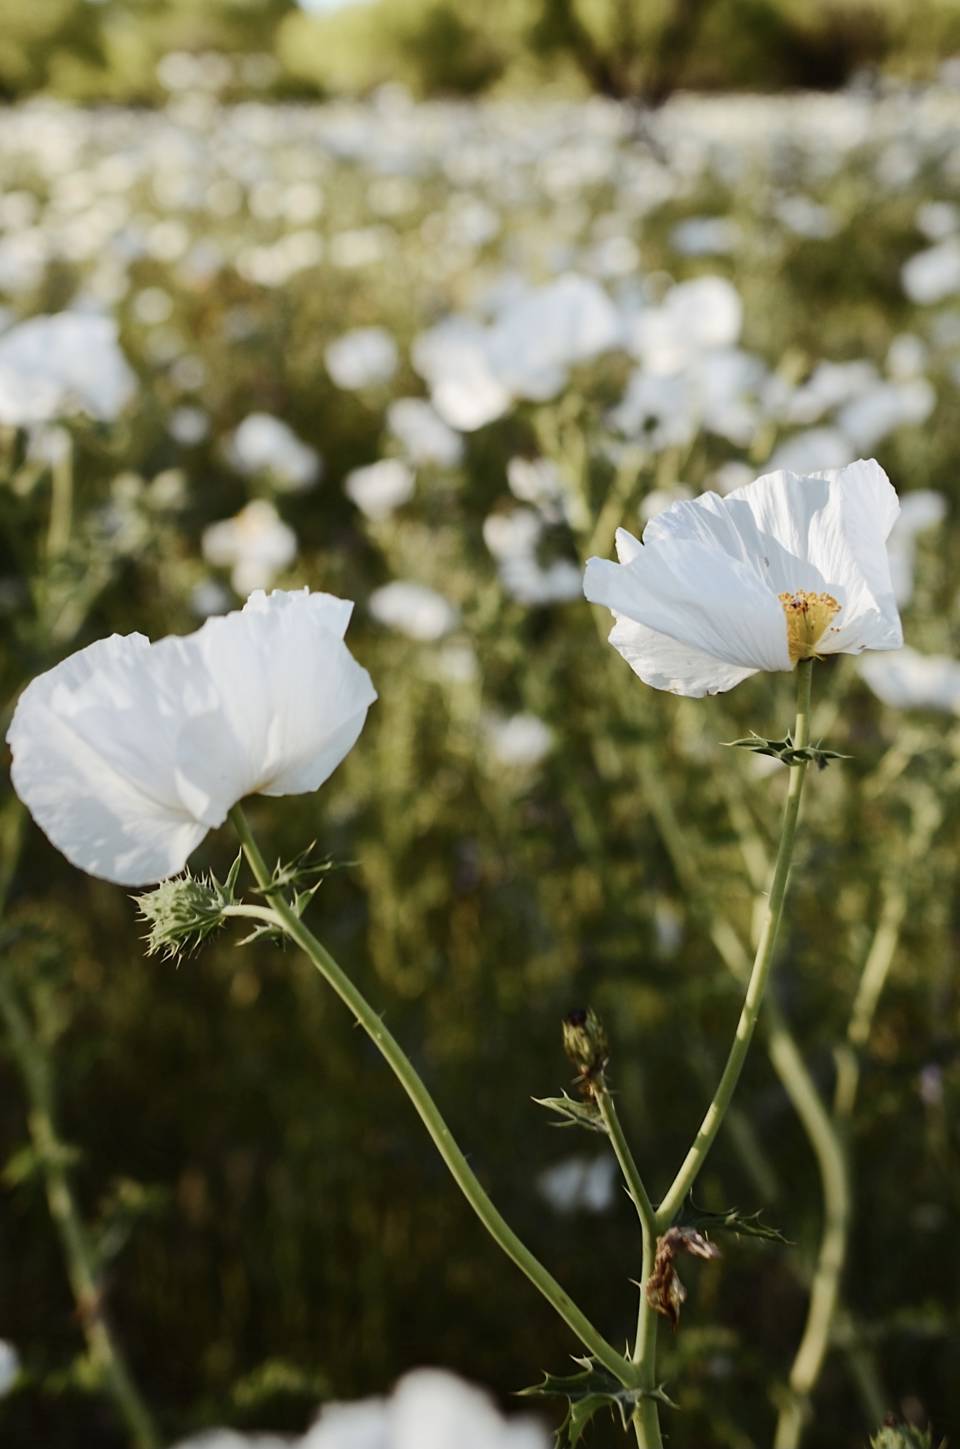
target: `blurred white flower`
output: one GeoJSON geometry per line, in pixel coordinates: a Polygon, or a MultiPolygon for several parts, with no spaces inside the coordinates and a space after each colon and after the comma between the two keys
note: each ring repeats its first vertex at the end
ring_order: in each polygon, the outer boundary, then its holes
{"type": "Polygon", "coordinates": [[[116,419],[136,394],[137,382],[119,346],[117,324],[110,318],[73,312],[34,317],[10,329],[0,339],[0,423],[17,426],[52,421],[78,411],[105,422],[116,419]]]}
{"type": "Polygon", "coordinates": [[[514,396],[541,401],[554,397],[563,387],[570,368],[621,345],[620,313],[597,281],[571,272],[542,288],[536,289],[505,309],[492,328],[489,340],[489,354],[496,377],[514,396]]]}
{"type": "Polygon", "coordinates": [[[324,355],[327,369],[335,385],[345,390],[357,390],[387,382],[392,378],[398,363],[398,347],[391,334],[381,327],[372,326],[351,330],[329,344],[324,355]]]}
{"type": "Polygon", "coordinates": [[[458,433],[442,420],[426,400],[418,398],[403,398],[392,401],[387,410],[387,427],[402,446],[412,464],[454,467],[461,462],[463,454],[463,442],[458,433]]]}
{"type": "Polygon", "coordinates": [[[912,302],[922,305],[935,304],[960,291],[960,239],[950,237],[937,245],[916,254],[904,263],[901,272],[902,288],[912,302]]]}
{"type": "Polygon", "coordinates": [[[533,1420],[525,1417],[504,1418],[487,1395],[444,1370],[420,1368],[401,1379],[388,1400],[377,1399],[351,1404],[332,1404],[323,1409],[317,1422],[300,1443],[299,1449],[548,1449],[547,1433],[533,1420]]]}
{"type": "Polygon", "coordinates": [[[543,523],[541,518],[533,509],[521,508],[489,515],[484,521],[483,530],[484,541],[491,554],[499,561],[507,559],[532,555],[543,532],[543,523]]]}
{"type": "Polygon", "coordinates": [[[17,1351],[12,1344],[4,1340],[0,1340],[0,1398],[8,1393],[16,1381],[20,1373],[20,1359],[17,1351]]]}
{"type": "Polygon", "coordinates": [[[295,531],[281,520],[274,505],[266,500],[258,499],[249,503],[233,517],[213,524],[205,529],[202,538],[202,552],[206,561],[216,567],[231,568],[231,584],[238,594],[244,597],[256,589],[268,588],[274,580],[296,557],[298,545],[295,531]]]}
{"type": "Polygon", "coordinates": [[[739,294],[731,282],[718,276],[705,276],[672,286],[660,305],[645,308],[627,320],[627,345],[632,354],[642,360],[649,371],[659,373],[673,373],[697,359],[705,349],[734,346],[739,338],[742,325],[743,309],[739,294]]]}
{"type": "Polygon", "coordinates": [[[575,1154],[540,1173],[537,1179],[537,1188],[541,1195],[557,1213],[566,1214],[582,1211],[597,1214],[607,1212],[614,1202],[617,1165],[612,1155],[595,1157],[575,1154]]]}
{"type": "Polygon", "coordinates": [[[463,432],[471,432],[501,417],[510,406],[510,393],[497,376],[490,359],[488,334],[481,324],[462,317],[450,317],[418,335],[414,340],[411,355],[414,367],[429,385],[433,406],[444,422],[463,432]]]}
{"type": "Polygon", "coordinates": [[[459,612],[449,601],[431,588],[413,581],[396,580],[375,590],[368,599],[368,611],[378,622],[414,640],[422,642],[436,641],[452,631],[459,624],[459,612]]]}
{"type": "Polygon", "coordinates": [[[490,752],[494,760],[502,766],[521,768],[532,768],[541,762],[554,746],[554,733],[543,720],[530,712],[521,712],[506,718],[491,716],[486,720],[485,731],[490,752]]]}
{"type": "Polygon", "coordinates": [[[808,475],[824,469],[843,467],[855,459],[855,452],[851,442],[839,429],[831,427],[815,427],[795,433],[779,444],[769,460],[768,466],[772,472],[782,470],[802,475],[808,475]]]}
{"type": "Polygon", "coordinates": [[[228,440],[226,450],[229,461],[236,470],[246,476],[267,474],[282,491],[297,492],[307,490],[319,479],[322,461],[316,451],[301,441],[287,424],[270,414],[256,412],[247,416],[228,440]]]}
{"type": "Polygon", "coordinates": [[[860,673],[871,689],[883,703],[897,709],[929,709],[960,715],[960,662],[947,656],[924,654],[906,645],[895,656],[869,655],[858,661],[860,673]]]}
{"type": "Polygon", "coordinates": [[[408,465],[400,459],[387,458],[353,470],[347,476],[344,482],[344,491],[359,510],[369,519],[375,521],[389,517],[395,510],[413,497],[415,485],[415,475],[408,465]]]}
{"type": "Polygon", "coordinates": [[[230,808],[245,796],[300,794],[318,789],[354,745],[376,693],[367,673],[353,658],[343,641],[352,602],[306,591],[255,593],[241,611],[209,620],[190,636],[172,636],[152,644],[142,635],[113,636],[90,645],[35,679],[21,695],[7,737],[13,756],[12,778],[16,791],[48,838],[72,863],[91,874],[125,885],[147,885],[179,871],[210,829],[222,824],[230,808]]]}
{"type": "Polygon", "coordinates": [[[177,443],[184,447],[193,447],[204,441],[209,434],[210,427],[209,418],[203,409],[183,404],[172,411],[167,423],[168,431],[177,443]]]}
{"type": "Polygon", "coordinates": [[[617,535],[618,564],[596,558],[588,561],[584,582],[586,598],[610,608],[617,619],[609,639],[641,678],[655,687],[695,697],[727,690],[759,670],[792,670],[800,658],[840,652],[900,648],[902,637],[885,544],[898,512],[897,496],[879,464],[863,461],[807,478],[783,472],[768,475],[722,498],[712,493],[673,506],[646,524],[642,543],[621,528],[617,535]]]}
{"type": "Polygon", "coordinates": [[[913,595],[917,536],[943,522],[947,512],[947,502],[943,495],[933,490],[916,490],[902,497],[900,514],[888,540],[888,553],[895,596],[899,605],[907,604],[913,595]]]}
{"type": "Polygon", "coordinates": [[[901,426],[907,424],[918,425],[927,419],[936,404],[936,392],[927,378],[917,377],[902,381],[881,382],[844,405],[837,414],[836,424],[850,438],[856,450],[868,453],[880,442],[901,426]]]}
{"type": "Polygon", "coordinates": [[[734,251],[740,243],[742,236],[741,229],[732,219],[724,217],[693,217],[678,223],[671,231],[670,244],[681,255],[697,256],[720,255],[734,251]]]}
{"type": "Polygon", "coordinates": [[[544,457],[529,458],[521,456],[514,456],[508,460],[506,469],[508,485],[512,494],[521,502],[532,504],[544,518],[553,523],[564,517],[566,497],[559,469],[553,461],[544,457]]]}

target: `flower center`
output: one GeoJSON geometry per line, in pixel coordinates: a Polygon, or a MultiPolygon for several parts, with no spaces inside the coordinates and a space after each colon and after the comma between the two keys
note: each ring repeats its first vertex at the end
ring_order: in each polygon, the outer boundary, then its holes
{"type": "Polygon", "coordinates": [[[814,657],[816,652],[816,646],[841,608],[839,602],[830,594],[796,590],[778,595],[786,617],[789,655],[792,661],[814,657]]]}

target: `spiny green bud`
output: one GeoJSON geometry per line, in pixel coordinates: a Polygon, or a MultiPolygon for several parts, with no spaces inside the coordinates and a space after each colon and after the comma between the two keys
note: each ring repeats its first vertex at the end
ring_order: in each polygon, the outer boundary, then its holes
{"type": "Polygon", "coordinates": [[[134,898],[142,918],[149,926],[145,939],[147,955],[161,954],[165,960],[190,954],[199,948],[203,941],[223,924],[225,908],[235,903],[234,890],[241,859],[239,853],[226,880],[223,884],[211,874],[197,878],[188,871],[182,875],[162,882],[152,891],[134,898]]]}
{"type": "Polygon", "coordinates": [[[602,1023],[592,1008],[580,1009],[570,1012],[564,1019],[562,1026],[564,1051],[577,1070],[577,1081],[585,1095],[592,1096],[592,1085],[604,1072],[608,1059],[608,1043],[602,1023]]]}

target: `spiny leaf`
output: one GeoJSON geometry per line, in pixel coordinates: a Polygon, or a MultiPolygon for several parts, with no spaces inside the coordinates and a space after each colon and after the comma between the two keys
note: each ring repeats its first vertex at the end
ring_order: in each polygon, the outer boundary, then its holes
{"type": "Polygon", "coordinates": [[[571,1375],[561,1376],[545,1373],[542,1383],[520,1391],[525,1396],[564,1398],[568,1403],[567,1413],[556,1434],[556,1449],[576,1449],[588,1424],[598,1412],[605,1410],[618,1415],[624,1429],[628,1427],[637,1405],[643,1398],[651,1398],[675,1408],[662,1385],[650,1390],[624,1386],[591,1358],[574,1356],[574,1361],[581,1366],[580,1371],[571,1375]]]}
{"type": "Polygon", "coordinates": [[[730,1232],[739,1237],[747,1237],[788,1245],[790,1241],[777,1228],[762,1222],[760,1210],[750,1213],[743,1213],[736,1206],[720,1212],[709,1212],[698,1208],[690,1198],[689,1209],[684,1214],[684,1222],[701,1229],[730,1232]]]}
{"type": "Polygon", "coordinates": [[[764,755],[778,759],[788,766],[804,763],[814,763],[821,770],[825,768],[831,760],[852,758],[833,750],[825,749],[820,744],[797,747],[794,743],[791,733],[787,731],[782,739],[771,739],[763,737],[753,732],[747,737],[724,743],[726,747],[746,749],[764,755]]]}
{"type": "Polygon", "coordinates": [[[535,1103],[558,1115],[563,1120],[550,1124],[562,1128],[577,1126],[602,1133],[606,1133],[606,1129],[594,1100],[581,1100],[572,1098],[565,1091],[560,1097],[532,1098],[535,1103]]]}

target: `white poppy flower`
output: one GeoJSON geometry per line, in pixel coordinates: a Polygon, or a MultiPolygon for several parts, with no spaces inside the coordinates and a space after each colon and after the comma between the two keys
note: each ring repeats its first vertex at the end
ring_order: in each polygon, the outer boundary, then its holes
{"type": "Polygon", "coordinates": [[[390,517],[395,510],[414,497],[415,476],[411,468],[402,460],[395,458],[386,458],[351,471],[344,481],[344,491],[359,510],[370,520],[377,521],[390,517]]]}
{"type": "Polygon", "coordinates": [[[321,476],[322,464],[319,454],[307,444],[303,443],[286,423],[270,414],[257,412],[248,415],[227,441],[226,452],[230,464],[247,477],[267,473],[282,491],[301,492],[313,486],[321,476]]]}
{"type": "Polygon", "coordinates": [[[373,326],[351,330],[327,345],[324,356],[328,372],[336,385],[343,390],[357,390],[387,382],[392,378],[398,363],[398,347],[391,334],[381,327],[373,326]]]}
{"type": "Polygon", "coordinates": [[[960,663],[948,656],[923,654],[906,646],[893,658],[869,656],[859,661],[859,672],[873,692],[882,702],[895,709],[927,709],[960,715],[960,663]]]}
{"type": "Polygon", "coordinates": [[[447,1371],[423,1368],[408,1374],[400,1380],[389,1399],[373,1399],[350,1404],[330,1404],[323,1409],[315,1425],[300,1443],[300,1449],[450,1449],[454,1444],[461,1449],[547,1449],[547,1437],[543,1429],[530,1418],[505,1419],[488,1396],[447,1371]]]}
{"type": "Polygon", "coordinates": [[[282,795],[312,792],[324,782],[356,742],[376,693],[366,671],[356,663],[342,640],[353,605],[331,595],[303,592],[254,593],[241,611],[208,620],[193,634],[150,643],[142,634],[115,635],[86,647],[33,681],[21,695],[7,738],[13,753],[13,787],[49,839],[74,864],[93,875],[127,886],[150,884],[179,871],[210,829],[221,826],[231,806],[250,794],[282,795]]]}
{"type": "Polygon", "coordinates": [[[539,1174],[536,1186],[541,1195],[555,1212],[565,1215],[580,1211],[598,1214],[608,1211],[615,1199],[616,1160],[611,1156],[591,1157],[581,1153],[566,1158],[539,1174]]]}
{"type": "Polygon", "coordinates": [[[387,411],[387,424],[390,431],[402,446],[413,465],[434,464],[440,467],[455,467],[463,458],[463,442],[459,434],[443,421],[427,401],[420,398],[399,398],[390,404],[387,411]]]}
{"type": "Polygon", "coordinates": [[[792,670],[799,659],[841,652],[900,648],[902,636],[885,543],[900,509],[894,489],[876,461],[859,461],[844,468],[803,477],[784,472],[767,475],[723,498],[711,492],[673,506],[647,523],[642,543],[621,528],[617,536],[618,563],[593,558],[588,563],[583,585],[587,599],[611,608],[617,620],[609,639],[641,678],[654,687],[693,697],[725,691],[760,670],[792,670]]]}
{"type": "Polygon", "coordinates": [[[205,529],[202,538],[202,552],[207,562],[217,567],[230,567],[231,582],[237,594],[244,598],[254,590],[270,587],[277,575],[295,559],[298,546],[296,532],[282,520],[273,504],[267,500],[257,499],[250,502],[233,517],[216,522],[205,529]]]}
{"type": "Polygon", "coordinates": [[[459,613],[447,599],[429,587],[410,580],[396,580],[375,590],[368,600],[369,613],[380,623],[414,640],[427,643],[439,640],[456,628],[459,622],[459,613]]]}
{"type": "Polygon", "coordinates": [[[0,422],[15,426],[51,421],[79,410],[101,421],[115,420],[136,394],[137,381],[119,346],[117,324],[111,318],[65,311],[54,315],[36,316],[10,329],[0,341],[0,422]]]}

